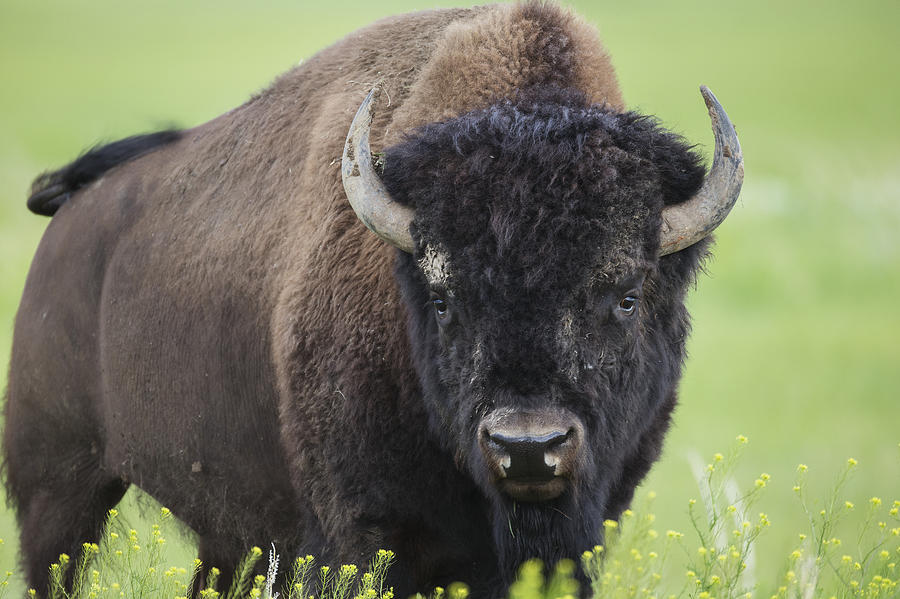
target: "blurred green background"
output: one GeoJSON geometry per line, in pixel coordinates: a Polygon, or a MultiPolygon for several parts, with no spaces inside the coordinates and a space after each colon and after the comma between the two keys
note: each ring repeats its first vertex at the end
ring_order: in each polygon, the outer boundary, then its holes
{"type": "MultiPolygon", "coordinates": [[[[764,542],[757,578],[766,586],[779,574],[765,569],[790,551],[803,522],[790,490],[797,463],[809,464],[813,490],[824,490],[850,455],[861,462],[849,492],[857,502],[878,494],[888,501],[900,496],[900,82],[900,3],[895,0],[718,2],[699,0],[594,3],[585,0],[572,5],[599,28],[616,65],[628,106],[654,115],[710,152],[713,137],[697,86],[705,82],[717,94],[737,126],[746,157],[746,179],[741,199],[719,232],[715,255],[689,301],[696,320],[680,404],[664,453],[645,486],[656,490],[659,528],[687,529],[686,499],[697,494],[690,466],[691,454],[704,465],[714,451],[727,449],[740,432],[751,439],[737,482],[747,485],[763,470],[773,475],[765,508],[774,525],[764,542]]],[[[31,257],[47,220],[27,213],[24,203],[31,180],[43,170],[65,164],[90,144],[174,124],[189,128],[241,103],[279,74],[350,31],[389,14],[458,3],[410,1],[250,2],[231,0],[131,2],[113,1],[1,0],[0,21],[0,363],[8,363],[13,318],[31,257]]],[[[17,536],[12,513],[0,512],[0,569],[13,567],[17,536]]],[[[193,557],[187,537],[181,554],[193,557]]]]}

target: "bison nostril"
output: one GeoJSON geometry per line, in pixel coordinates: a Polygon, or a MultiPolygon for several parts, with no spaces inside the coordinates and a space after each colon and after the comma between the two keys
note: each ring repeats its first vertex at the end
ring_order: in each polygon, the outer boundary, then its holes
{"type": "Polygon", "coordinates": [[[525,479],[537,481],[550,480],[555,476],[555,463],[549,463],[547,459],[547,452],[563,444],[568,438],[570,433],[558,431],[554,431],[543,435],[509,435],[501,433],[491,433],[487,435],[489,442],[505,454],[505,459],[500,460],[508,478],[525,479]]]}

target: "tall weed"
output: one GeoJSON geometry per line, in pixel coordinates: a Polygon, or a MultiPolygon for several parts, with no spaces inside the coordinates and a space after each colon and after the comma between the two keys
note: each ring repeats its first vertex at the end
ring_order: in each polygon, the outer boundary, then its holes
{"type": "MultiPolygon", "coordinates": [[[[704,467],[701,461],[695,469],[700,498],[686,502],[692,528],[685,533],[659,527],[652,509],[656,494],[648,493],[618,520],[604,522],[603,543],[584,551],[580,563],[590,585],[589,594],[606,599],[900,599],[900,500],[886,501],[875,495],[855,503],[844,496],[845,485],[858,467],[856,459],[847,459],[828,494],[821,498],[810,497],[807,466],[799,464],[793,488],[803,514],[794,547],[784,557],[782,572],[757,572],[754,565],[759,539],[771,525],[768,515],[758,507],[772,479],[766,472],[742,485],[734,474],[747,439],[739,435],[727,454],[715,453],[704,467]]],[[[198,559],[189,567],[163,566],[167,532],[174,520],[168,509],[161,507],[156,521],[143,537],[114,510],[110,511],[103,543],[86,543],[75,561],[65,554],[50,567],[49,599],[186,598],[202,567],[198,559]]],[[[199,596],[204,599],[393,599],[393,590],[385,585],[385,576],[395,556],[391,551],[379,550],[363,573],[357,565],[317,565],[314,556],[294,557],[283,577],[279,578],[280,557],[272,546],[265,575],[255,573],[264,551],[253,547],[239,565],[232,581],[222,581],[219,570],[211,568],[199,596]]],[[[580,596],[575,563],[563,560],[547,574],[541,562],[529,561],[522,565],[515,583],[509,589],[509,599],[569,599],[580,596]]],[[[430,599],[468,599],[468,589],[463,582],[431,590],[430,599]]],[[[4,597],[11,571],[0,583],[0,599],[4,597]]]]}

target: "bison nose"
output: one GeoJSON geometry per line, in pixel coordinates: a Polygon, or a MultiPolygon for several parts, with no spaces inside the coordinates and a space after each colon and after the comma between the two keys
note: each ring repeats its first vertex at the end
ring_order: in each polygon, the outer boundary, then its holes
{"type": "Polygon", "coordinates": [[[556,476],[556,468],[560,460],[559,451],[574,432],[570,428],[569,432],[556,430],[539,435],[517,435],[500,432],[488,433],[488,440],[493,449],[507,478],[533,482],[548,482],[556,476]]]}
{"type": "Polygon", "coordinates": [[[500,492],[517,500],[535,502],[546,501],[560,496],[579,475],[578,470],[583,462],[585,431],[580,419],[567,410],[560,408],[550,408],[542,410],[519,410],[499,408],[486,415],[481,421],[478,431],[478,443],[492,482],[500,492]]]}

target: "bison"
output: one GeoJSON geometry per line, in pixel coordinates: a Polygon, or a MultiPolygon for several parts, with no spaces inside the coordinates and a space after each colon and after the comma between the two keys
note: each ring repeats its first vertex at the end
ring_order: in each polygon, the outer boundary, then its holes
{"type": "Polygon", "coordinates": [[[707,175],[695,150],[652,118],[626,111],[608,56],[591,25],[555,4],[530,2],[465,9],[428,11],[381,20],[315,55],[238,108],[196,128],[139,136],[93,148],[68,166],[37,178],[27,206],[51,218],[31,267],[15,323],[3,438],[8,495],[17,509],[28,584],[44,588],[48,562],[101,536],[106,514],[132,483],[156,498],[197,534],[202,562],[231,572],[250,544],[274,544],[283,554],[313,553],[331,562],[362,563],[379,548],[391,548],[398,558],[388,578],[400,595],[456,580],[468,581],[478,596],[500,596],[523,559],[537,557],[551,564],[598,542],[603,520],[618,517],[659,452],[675,401],[690,321],[683,300],[709,248],[708,234],[726,216],[740,189],[743,162],[734,130],[712,94],[703,89],[716,135],[715,160],[707,175]]]}

